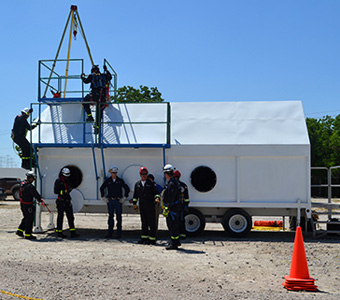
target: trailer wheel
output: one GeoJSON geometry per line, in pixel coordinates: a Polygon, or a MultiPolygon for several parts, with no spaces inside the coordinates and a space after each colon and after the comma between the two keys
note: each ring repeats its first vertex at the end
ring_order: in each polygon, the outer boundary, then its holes
{"type": "Polygon", "coordinates": [[[186,231],[188,236],[196,236],[198,235],[204,230],[205,226],[205,219],[202,213],[196,209],[192,208],[189,208],[189,210],[185,215],[185,223],[186,231]]]}
{"type": "Polygon", "coordinates": [[[249,214],[245,211],[241,209],[232,209],[227,211],[222,220],[222,224],[227,234],[233,237],[241,237],[245,235],[250,232],[252,225],[252,220],[249,214]]]}

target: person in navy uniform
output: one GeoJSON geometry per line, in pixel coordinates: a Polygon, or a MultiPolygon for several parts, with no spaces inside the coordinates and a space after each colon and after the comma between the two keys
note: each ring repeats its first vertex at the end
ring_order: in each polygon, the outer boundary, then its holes
{"type": "Polygon", "coordinates": [[[180,217],[180,228],[179,226],[180,239],[186,239],[185,216],[185,214],[189,209],[189,202],[190,204],[188,188],[186,184],[180,180],[181,175],[180,171],[176,170],[173,172],[175,178],[178,182],[180,186],[180,204],[181,208],[180,217]]]}
{"type": "Polygon", "coordinates": [[[148,171],[146,167],[141,167],[139,173],[141,178],[142,179],[135,183],[133,199],[132,201],[135,209],[137,208],[137,202],[139,203],[139,207],[141,220],[142,229],[141,238],[137,243],[143,244],[147,244],[156,245],[156,199],[160,199],[156,183],[147,177],[148,171]]]}
{"type": "Polygon", "coordinates": [[[104,181],[100,188],[101,198],[107,203],[108,213],[109,214],[108,221],[108,232],[106,238],[113,238],[114,218],[114,213],[116,214],[117,222],[117,233],[115,238],[120,239],[122,235],[122,205],[128,196],[130,189],[123,179],[117,176],[118,168],[119,167],[113,166],[108,170],[111,176],[104,181]]]}
{"type": "Polygon", "coordinates": [[[174,179],[173,173],[176,169],[170,164],[166,164],[163,168],[164,175],[167,183],[166,184],[163,191],[163,216],[166,217],[166,221],[170,234],[171,238],[171,242],[166,248],[166,250],[176,250],[181,245],[179,237],[179,228],[180,206],[180,188],[179,184],[175,178],[174,179]]]}
{"type": "Polygon", "coordinates": [[[99,133],[100,125],[101,120],[103,116],[103,110],[105,109],[107,97],[106,91],[107,85],[112,78],[112,76],[107,69],[106,65],[104,65],[104,73],[100,72],[98,65],[93,65],[91,69],[91,73],[87,78],[83,72],[81,76],[82,81],[86,84],[91,83],[90,87],[92,92],[85,96],[83,106],[87,114],[86,122],[94,122],[91,111],[89,102],[96,102],[96,121],[94,126],[95,134],[99,133]]]}
{"type": "Polygon", "coordinates": [[[57,221],[57,230],[56,228],[57,237],[66,238],[67,236],[63,234],[63,229],[62,231],[64,214],[65,211],[69,226],[70,236],[72,238],[80,236],[76,231],[74,221],[73,206],[72,206],[70,193],[72,189],[71,183],[69,179],[71,174],[70,170],[65,166],[60,172],[58,177],[55,182],[54,187],[54,193],[58,195],[56,202],[57,212],[58,210],[57,221]]]}

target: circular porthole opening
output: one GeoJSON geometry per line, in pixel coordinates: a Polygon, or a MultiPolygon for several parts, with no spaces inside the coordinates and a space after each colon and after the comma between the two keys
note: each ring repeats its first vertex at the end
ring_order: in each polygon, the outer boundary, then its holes
{"type": "Polygon", "coordinates": [[[69,169],[71,174],[70,175],[69,180],[73,189],[78,187],[81,183],[83,179],[83,176],[81,171],[77,166],[71,165],[67,165],[60,169],[59,177],[61,175],[61,171],[63,168],[67,168],[69,169]]]}
{"type": "Polygon", "coordinates": [[[206,166],[199,166],[192,171],[191,176],[191,183],[194,188],[200,192],[206,192],[210,191],[215,187],[217,180],[217,178],[215,172],[210,168],[206,166]]]}

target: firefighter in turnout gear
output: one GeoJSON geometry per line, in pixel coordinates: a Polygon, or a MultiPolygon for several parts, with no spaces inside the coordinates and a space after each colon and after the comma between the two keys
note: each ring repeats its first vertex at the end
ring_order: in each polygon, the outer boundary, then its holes
{"type": "Polygon", "coordinates": [[[21,155],[22,163],[22,168],[29,170],[30,170],[30,155],[31,147],[29,142],[26,138],[26,133],[31,130],[35,128],[38,124],[34,124],[30,125],[27,120],[29,117],[30,113],[32,113],[34,109],[25,108],[21,111],[21,115],[16,116],[13,127],[11,136],[15,144],[16,144],[21,148],[22,152],[22,157],[21,155]]]}
{"type": "Polygon", "coordinates": [[[104,73],[100,73],[98,65],[94,65],[91,70],[91,74],[86,78],[84,72],[81,76],[82,81],[86,84],[91,83],[90,87],[92,92],[85,96],[83,102],[88,102],[83,104],[84,108],[86,112],[87,116],[86,122],[94,122],[91,111],[89,102],[96,102],[96,121],[94,126],[94,130],[97,135],[99,132],[101,120],[103,116],[103,110],[105,109],[107,97],[106,90],[107,85],[112,78],[112,76],[107,69],[106,65],[104,65],[104,73]]]}
{"type": "Polygon", "coordinates": [[[69,226],[70,236],[72,238],[79,236],[76,232],[74,221],[73,207],[72,206],[70,193],[72,189],[71,184],[69,180],[71,173],[68,168],[64,167],[60,172],[59,175],[54,184],[54,193],[58,195],[56,201],[57,213],[58,211],[57,220],[57,230],[56,228],[57,237],[63,238],[68,237],[63,234],[63,229],[62,231],[63,224],[64,213],[65,211],[69,226]]]}
{"type": "Polygon", "coordinates": [[[141,179],[135,185],[134,189],[133,204],[135,209],[139,200],[139,206],[141,221],[142,228],[141,239],[137,242],[140,244],[147,244],[156,245],[156,202],[160,202],[160,194],[159,196],[156,183],[151,180],[147,178],[148,172],[147,167],[141,167],[139,172],[141,179]]]}
{"type": "Polygon", "coordinates": [[[113,166],[108,170],[111,176],[104,181],[100,188],[101,198],[107,203],[108,213],[109,214],[108,221],[108,232],[106,238],[113,238],[114,218],[114,213],[116,213],[117,221],[117,233],[115,238],[120,239],[122,234],[122,205],[124,202],[130,191],[130,189],[124,181],[124,180],[117,176],[118,171],[118,167],[113,166]]]}
{"type": "Polygon", "coordinates": [[[175,170],[173,174],[174,174],[174,177],[178,182],[180,186],[180,204],[181,208],[180,217],[180,228],[179,226],[180,239],[186,239],[185,217],[185,213],[188,212],[190,200],[189,199],[188,187],[187,186],[184,182],[180,181],[181,174],[179,170],[175,170]]]}
{"type": "Polygon", "coordinates": [[[21,182],[20,187],[20,204],[21,210],[23,214],[23,218],[16,232],[17,235],[25,238],[26,239],[33,240],[37,238],[32,235],[32,230],[34,217],[35,207],[33,201],[34,197],[40,204],[42,198],[32,183],[37,178],[33,171],[29,171],[26,175],[27,179],[21,182]]]}
{"type": "Polygon", "coordinates": [[[181,245],[179,237],[179,220],[181,208],[180,205],[180,186],[176,180],[173,176],[174,168],[172,165],[168,164],[163,167],[164,176],[167,182],[164,188],[163,195],[163,214],[166,218],[166,222],[171,236],[171,243],[165,248],[168,250],[176,250],[181,245]]]}

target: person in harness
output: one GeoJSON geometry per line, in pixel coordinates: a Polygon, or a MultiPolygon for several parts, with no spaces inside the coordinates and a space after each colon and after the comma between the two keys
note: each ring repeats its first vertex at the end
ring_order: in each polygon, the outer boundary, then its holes
{"type": "Polygon", "coordinates": [[[166,217],[166,221],[170,234],[171,238],[171,242],[166,248],[166,250],[176,250],[181,245],[179,237],[179,227],[180,223],[179,219],[181,210],[180,201],[180,188],[179,184],[176,180],[173,175],[175,168],[170,164],[166,164],[163,168],[164,175],[167,182],[164,188],[163,193],[163,216],[166,217]]]}
{"type": "Polygon", "coordinates": [[[180,228],[179,226],[180,239],[186,239],[185,214],[187,211],[188,213],[189,208],[189,202],[190,204],[189,196],[188,187],[184,182],[180,181],[181,174],[179,170],[175,170],[173,174],[174,174],[174,177],[178,182],[180,186],[180,204],[181,208],[180,217],[180,228]]]}
{"type": "Polygon", "coordinates": [[[91,83],[90,87],[92,92],[85,96],[83,106],[85,110],[87,115],[86,122],[94,122],[91,111],[90,106],[90,102],[96,102],[96,119],[94,127],[95,134],[99,134],[100,124],[101,120],[103,116],[103,110],[105,109],[107,97],[106,89],[107,85],[112,78],[112,77],[105,64],[103,68],[105,73],[100,73],[98,65],[93,65],[91,71],[91,73],[87,78],[83,72],[81,76],[82,81],[86,84],[91,83]]]}
{"type": "Polygon", "coordinates": [[[38,123],[34,123],[30,125],[27,120],[29,117],[30,113],[32,113],[34,109],[24,108],[21,112],[21,114],[17,116],[16,117],[14,121],[11,137],[15,144],[16,144],[21,148],[22,152],[22,157],[21,155],[22,163],[22,168],[29,170],[30,170],[30,155],[31,147],[29,142],[26,138],[26,135],[27,131],[32,130],[38,125],[38,123]]]}
{"type": "Polygon", "coordinates": [[[42,202],[42,198],[32,183],[37,178],[33,171],[29,171],[26,175],[27,179],[21,182],[20,187],[20,205],[23,216],[23,218],[16,232],[17,235],[26,239],[31,240],[37,239],[32,234],[32,230],[34,217],[35,207],[33,201],[35,197],[40,204],[42,202]]]}
{"type": "Polygon", "coordinates": [[[57,237],[66,238],[67,236],[63,234],[63,229],[62,231],[64,213],[65,211],[68,222],[70,234],[71,239],[72,238],[80,236],[76,232],[74,221],[73,207],[72,206],[70,193],[72,189],[71,184],[69,180],[71,173],[68,168],[64,167],[60,172],[58,177],[55,182],[54,187],[54,193],[58,195],[56,202],[57,212],[58,212],[57,219],[57,230],[56,228],[57,237]]]}

